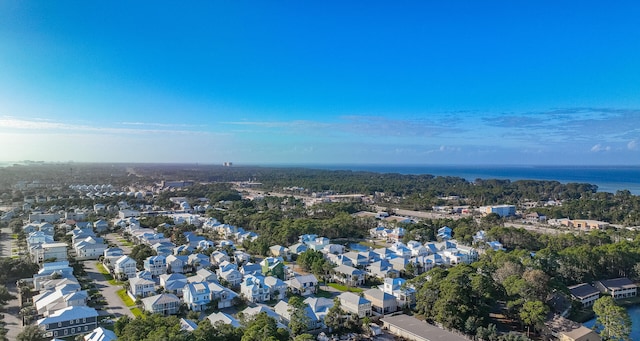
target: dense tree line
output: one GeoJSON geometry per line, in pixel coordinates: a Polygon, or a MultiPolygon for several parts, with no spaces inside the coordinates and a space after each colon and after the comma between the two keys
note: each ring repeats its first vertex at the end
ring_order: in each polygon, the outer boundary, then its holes
{"type": "Polygon", "coordinates": [[[564,218],[569,217],[573,219],[590,219],[604,221],[614,224],[620,224],[628,226],[640,226],[640,196],[633,195],[627,190],[622,191],[618,191],[614,194],[605,192],[591,193],[586,193],[578,198],[564,202],[562,206],[556,206],[537,210],[551,218],[564,218]]]}

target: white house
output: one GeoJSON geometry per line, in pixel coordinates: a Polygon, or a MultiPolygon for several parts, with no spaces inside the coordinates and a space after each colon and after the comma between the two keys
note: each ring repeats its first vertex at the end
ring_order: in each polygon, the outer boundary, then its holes
{"type": "Polygon", "coordinates": [[[318,281],[314,274],[308,274],[310,275],[295,276],[285,282],[292,293],[297,294],[304,296],[309,296],[316,293],[317,289],[318,281]]]}
{"type": "Polygon", "coordinates": [[[358,315],[361,318],[367,316],[371,316],[372,308],[371,302],[365,298],[351,292],[343,292],[338,296],[342,309],[347,312],[358,315]]]}
{"type": "Polygon", "coordinates": [[[136,266],[136,261],[128,256],[124,255],[118,258],[113,266],[113,269],[115,276],[121,280],[133,278],[135,277],[137,269],[136,266]]]}
{"type": "Polygon", "coordinates": [[[144,310],[148,311],[155,314],[169,315],[173,315],[178,313],[179,308],[181,301],[176,295],[163,293],[163,294],[156,295],[148,297],[142,299],[144,310]]]}
{"type": "Polygon", "coordinates": [[[155,293],[155,282],[150,280],[145,279],[143,278],[135,277],[129,279],[129,293],[132,298],[142,297],[142,298],[150,296],[155,293]]]}
{"type": "Polygon", "coordinates": [[[264,281],[264,277],[260,276],[254,276],[250,275],[245,277],[243,282],[241,283],[240,288],[241,294],[250,302],[262,302],[270,300],[270,292],[269,287],[265,285],[264,281]]]}
{"type": "Polygon", "coordinates": [[[207,306],[211,301],[211,295],[208,283],[204,282],[200,282],[196,283],[190,283],[186,285],[183,289],[183,299],[185,303],[186,303],[190,310],[197,311],[201,311],[205,310],[207,306]]]}

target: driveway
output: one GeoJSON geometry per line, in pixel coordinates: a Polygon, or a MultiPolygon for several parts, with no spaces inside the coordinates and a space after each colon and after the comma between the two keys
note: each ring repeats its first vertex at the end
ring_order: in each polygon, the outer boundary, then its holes
{"type": "Polygon", "coordinates": [[[114,315],[116,319],[124,315],[134,318],[134,316],[130,309],[126,306],[122,300],[117,294],[118,289],[119,290],[123,288],[120,286],[112,286],[97,269],[97,260],[89,260],[83,262],[87,275],[93,282],[104,298],[107,303],[107,305],[103,307],[103,311],[99,311],[101,315],[106,315],[110,314],[114,315]]]}

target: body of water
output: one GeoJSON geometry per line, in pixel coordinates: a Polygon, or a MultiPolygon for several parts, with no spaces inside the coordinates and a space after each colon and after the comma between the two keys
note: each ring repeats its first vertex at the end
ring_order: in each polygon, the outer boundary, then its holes
{"type": "Polygon", "coordinates": [[[418,174],[429,174],[439,176],[454,176],[463,178],[471,182],[477,179],[508,179],[513,181],[520,180],[554,180],[563,183],[575,182],[580,183],[588,183],[597,185],[599,191],[614,193],[619,190],[627,190],[636,195],[640,195],[640,166],[438,166],[404,165],[304,165],[308,168],[335,170],[369,171],[380,173],[418,174]]]}
{"type": "MultiPolygon", "coordinates": [[[[632,323],[632,330],[630,336],[631,340],[640,340],[640,305],[636,305],[627,308],[627,311],[631,319],[632,323]]],[[[592,328],[595,323],[595,318],[584,323],[588,328],[592,328]]]]}

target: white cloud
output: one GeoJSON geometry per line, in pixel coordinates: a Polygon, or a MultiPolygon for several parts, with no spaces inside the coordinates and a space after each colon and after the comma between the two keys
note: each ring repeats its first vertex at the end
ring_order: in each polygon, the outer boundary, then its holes
{"type": "Polygon", "coordinates": [[[604,146],[600,144],[596,144],[591,148],[591,152],[607,152],[611,150],[611,147],[609,146],[604,146]]]}
{"type": "Polygon", "coordinates": [[[639,146],[638,144],[638,140],[632,140],[627,144],[627,148],[630,150],[638,150],[639,146]]]}
{"type": "MultiPolygon", "coordinates": [[[[100,134],[169,134],[209,134],[205,131],[189,130],[157,129],[139,128],[127,128],[100,126],[93,126],[87,125],[53,121],[38,119],[22,118],[18,118],[11,116],[0,116],[0,129],[5,128],[13,130],[55,132],[65,131],[67,133],[73,134],[88,133],[88,132],[100,134]]],[[[137,125],[135,122],[131,125],[137,125]]]]}

